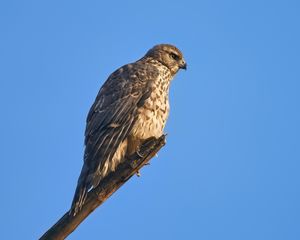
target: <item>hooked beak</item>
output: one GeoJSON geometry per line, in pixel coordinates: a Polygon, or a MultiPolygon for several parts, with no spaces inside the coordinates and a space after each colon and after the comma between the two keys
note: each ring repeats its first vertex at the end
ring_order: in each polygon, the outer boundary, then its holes
{"type": "Polygon", "coordinates": [[[187,68],[187,64],[183,59],[181,63],[179,66],[180,69],[182,69],[186,70],[187,68]]]}

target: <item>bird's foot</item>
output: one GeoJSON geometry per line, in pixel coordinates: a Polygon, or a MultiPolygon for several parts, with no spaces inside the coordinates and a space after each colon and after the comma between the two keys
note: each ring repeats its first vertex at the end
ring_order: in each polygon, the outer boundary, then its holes
{"type": "Polygon", "coordinates": [[[137,177],[140,177],[141,175],[139,169],[136,173],[137,177]]]}
{"type": "Polygon", "coordinates": [[[136,152],[137,155],[141,158],[145,157],[143,156],[145,155],[141,153],[139,148],[136,152]]]}
{"type": "Polygon", "coordinates": [[[132,168],[136,168],[138,164],[138,161],[137,160],[133,160],[133,162],[132,160],[130,164],[132,168]]]}

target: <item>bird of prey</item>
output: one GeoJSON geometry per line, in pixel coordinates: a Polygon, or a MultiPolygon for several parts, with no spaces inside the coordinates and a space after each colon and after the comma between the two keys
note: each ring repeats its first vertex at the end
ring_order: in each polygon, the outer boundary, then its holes
{"type": "Polygon", "coordinates": [[[187,65],[180,50],[175,46],[168,44],[159,44],[150,49],[142,58],[135,62],[123,66],[111,74],[101,88],[87,116],[87,123],[85,133],[85,142],[84,163],[79,177],[77,186],[71,208],[70,214],[76,215],[81,208],[85,201],[88,191],[97,186],[101,180],[111,172],[115,171],[117,166],[133,153],[138,152],[140,144],[145,140],[151,137],[160,137],[163,132],[169,112],[169,102],[168,98],[170,82],[180,69],[186,69],[187,65]]]}

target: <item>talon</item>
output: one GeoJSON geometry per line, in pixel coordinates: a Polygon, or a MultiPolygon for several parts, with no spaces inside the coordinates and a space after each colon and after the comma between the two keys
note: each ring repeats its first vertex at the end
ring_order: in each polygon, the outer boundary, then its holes
{"type": "Polygon", "coordinates": [[[136,173],[137,177],[140,177],[141,176],[140,171],[137,171],[136,173]]]}
{"type": "Polygon", "coordinates": [[[136,152],[139,157],[143,158],[144,157],[143,153],[142,155],[138,149],[136,152]]]}

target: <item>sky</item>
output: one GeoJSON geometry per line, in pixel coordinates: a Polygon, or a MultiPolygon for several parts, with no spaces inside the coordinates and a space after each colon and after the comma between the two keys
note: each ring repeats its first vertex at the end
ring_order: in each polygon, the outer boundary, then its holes
{"type": "Polygon", "coordinates": [[[167,144],[152,161],[150,165],[142,169],[140,178],[134,177],[85,220],[68,239],[115,239],[148,240],[152,239],[263,240],[300,239],[300,110],[300,43],[300,2],[289,0],[282,1],[268,0],[239,1],[235,0],[173,1],[12,1],[0,2],[0,103],[1,113],[0,132],[1,160],[0,239],[37,239],[69,209],[82,164],[84,132],[86,115],[99,89],[112,71],[127,63],[133,62],[143,56],[149,48],[159,43],[173,43],[182,51],[188,64],[188,70],[178,73],[171,85],[170,94],[171,113],[165,130],[168,134],[167,144]]]}

